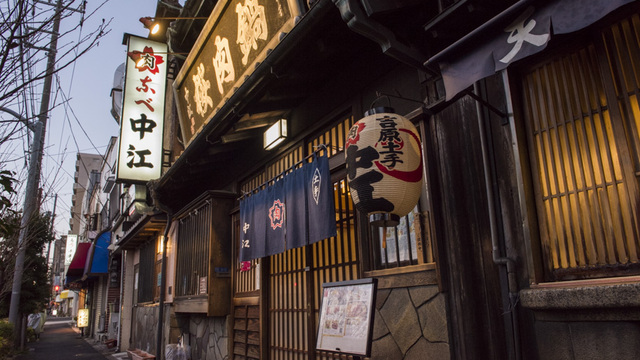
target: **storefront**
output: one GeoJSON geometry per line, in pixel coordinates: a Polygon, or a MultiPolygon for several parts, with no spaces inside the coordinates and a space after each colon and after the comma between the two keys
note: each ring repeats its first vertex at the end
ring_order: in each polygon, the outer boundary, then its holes
{"type": "MultiPolygon", "coordinates": [[[[278,359],[341,358],[341,350],[317,349],[324,284],[374,278],[376,286],[370,346],[371,359],[455,358],[473,359],[633,358],[638,351],[638,281],[637,160],[636,82],[638,5],[636,1],[498,1],[484,7],[473,1],[401,2],[394,8],[375,1],[315,1],[310,5],[297,2],[218,2],[184,62],[174,60],[180,69],[172,80],[176,116],[165,117],[165,129],[179,139],[164,140],[170,159],[160,178],[149,183],[155,207],[166,213],[166,226],[149,237],[127,236],[139,253],[139,277],[158,280],[133,303],[151,307],[157,324],[156,350],[183,337],[193,358],[278,359]],[[393,227],[373,227],[366,213],[356,208],[346,148],[353,126],[371,107],[388,106],[415,125],[421,144],[421,188],[417,205],[393,227]],[[300,241],[288,230],[285,246],[267,246],[247,257],[260,243],[248,242],[243,200],[266,193],[318,157],[327,158],[335,232],[318,241],[300,241]],[[277,123],[285,140],[271,148],[264,140],[268,128],[277,123]],[[156,249],[164,242],[165,254],[156,249]]],[[[285,207],[257,211],[276,228],[285,207]]],[[[145,328],[140,316],[132,317],[132,328],[145,328]]]]}

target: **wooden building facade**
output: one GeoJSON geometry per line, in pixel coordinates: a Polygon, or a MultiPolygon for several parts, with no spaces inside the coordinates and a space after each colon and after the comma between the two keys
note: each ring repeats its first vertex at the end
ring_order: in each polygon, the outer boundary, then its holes
{"type": "MultiPolygon", "coordinates": [[[[121,239],[123,247],[139,253],[139,259],[122,261],[154,284],[145,297],[131,300],[140,315],[132,315],[131,328],[149,329],[141,319],[156,319],[157,339],[144,340],[155,354],[182,337],[194,359],[338,359],[346,356],[315,349],[323,283],[373,278],[377,281],[370,359],[534,359],[635,358],[640,351],[638,181],[640,158],[639,116],[640,5],[635,1],[499,1],[446,0],[422,1],[328,0],[308,1],[193,1],[187,1],[179,16],[209,16],[209,20],[177,20],[164,40],[174,52],[190,52],[186,59],[170,59],[172,92],[167,96],[164,149],[168,158],[161,178],[148,183],[149,201],[158,212],[121,239]],[[424,187],[417,205],[396,227],[376,228],[354,206],[348,182],[344,146],[350,128],[370,107],[386,105],[415,123],[422,141],[424,187]],[[319,242],[243,263],[239,261],[242,227],[238,201],[241,196],[261,189],[305,163],[316,152],[329,158],[337,235],[319,242]],[[268,126],[281,119],[287,119],[287,139],[273,150],[264,150],[262,138],[268,126]],[[223,45],[229,54],[244,54],[221,70],[223,45]],[[248,13],[253,14],[251,32],[239,25],[248,13]],[[140,237],[146,227],[154,231],[147,240],[140,237]]],[[[131,347],[144,346],[133,331],[131,338],[131,347]]],[[[173,11],[158,5],[157,16],[173,11]]]]}

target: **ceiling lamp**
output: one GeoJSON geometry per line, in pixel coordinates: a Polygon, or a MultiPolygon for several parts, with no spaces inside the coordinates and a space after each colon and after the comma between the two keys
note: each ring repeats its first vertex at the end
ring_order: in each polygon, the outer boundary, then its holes
{"type": "Polygon", "coordinates": [[[145,28],[149,29],[151,35],[154,35],[158,33],[161,27],[161,23],[157,20],[174,20],[187,19],[191,20],[204,19],[208,19],[208,17],[141,17],[139,20],[145,28]]]}
{"type": "Polygon", "coordinates": [[[143,26],[149,30],[151,35],[157,34],[160,28],[160,24],[157,22],[153,21],[151,17],[143,17],[138,20],[143,24],[143,26]]]}
{"type": "Polygon", "coordinates": [[[287,136],[287,119],[280,119],[266,130],[264,133],[264,150],[270,150],[274,148],[283,141],[284,141],[287,136]]]}

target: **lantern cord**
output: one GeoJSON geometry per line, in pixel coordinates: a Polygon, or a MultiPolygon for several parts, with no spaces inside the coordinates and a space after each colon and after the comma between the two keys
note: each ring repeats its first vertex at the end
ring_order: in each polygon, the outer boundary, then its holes
{"type": "Polygon", "coordinates": [[[314,147],[313,152],[279,174],[270,179],[251,190],[247,192],[243,191],[242,195],[236,200],[241,200],[246,197],[254,193],[259,191],[263,188],[283,177],[288,173],[292,171],[299,166],[305,162],[310,158],[315,156],[323,150],[328,156],[328,148],[325,144],[321,144],[314,147]]]}

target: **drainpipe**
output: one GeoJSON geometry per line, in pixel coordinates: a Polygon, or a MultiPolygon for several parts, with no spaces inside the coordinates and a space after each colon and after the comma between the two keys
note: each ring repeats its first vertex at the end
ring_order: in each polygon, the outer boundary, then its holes
{"type": "MultiPolygon", "coordinates": [[[[154,188],[152,191],[152,196],[155,206],[167,214],[167,221],[165,228],[163,239],[162,263],[161,264],[161,280],[158,319],[157,339],[156,352],[156,359],[160,360],[164,358],[162,350],[163,326],[166,287],[167,259],[167,250],[168,236],[171,226],[173,215],[173,211],[159,201],[159,196],[154,188]]],[[[155,182],[152,186],[157,185],[155,182]]]]}
{"type": "Polygon", "coordinates": [[[121,267],[120,284],[119,309],[119,321],[117,335],[117,351],[119,352],[121,349],[121,336],[122,322],[124,313],[123,308],[123,295],[124,273],[125,261],[127,253],[126,250],[122,250],[121,255],[121,259],[120,263],[121,267]]]}
{"type": "MultiPolygon", "coordinates": [[[[501,254],[500,247],[500,241],[497,223],[495,202],[493,184],[494,184],[493,173],[490,161],[489,151],[485,129],[485,118],[480,103],[476,101],[476,107],[483,164],[484,176],[486,187],[486,191],[492,248],[492,256],[493,262],[497,265],[506,267],[509,298],[509,311],[511,315],[512,331],[514,342],[515,359],[521,359],[520,348],[520,336],[517,312],[515,308],[518,301],[518,289],[516,271],[516,264],[514,260],[501,254]]],[[[479,87],[476,81],[473,91],[477,96],[481,96],[479,87]]]]}
{"type": "Polygon", "coordinates": [[[166,261],[166,248],[168,240],[168,235],[170,228],[172,220],[172,215],[169,211],[167,214],[167,223],[165,229],[162,246],[163,246],[162,258],[161,271],[161,281],[160,292],[158,320],[157,342],[156,351],[156,359],[163,359],[162,346],[163,331],[164,305],[165,301],[166,281],[166,274],[167,270],[166,261]]]}

